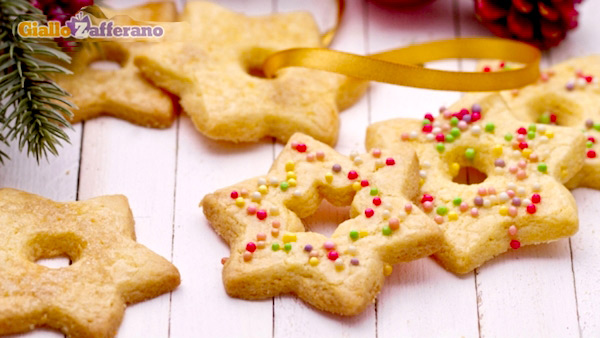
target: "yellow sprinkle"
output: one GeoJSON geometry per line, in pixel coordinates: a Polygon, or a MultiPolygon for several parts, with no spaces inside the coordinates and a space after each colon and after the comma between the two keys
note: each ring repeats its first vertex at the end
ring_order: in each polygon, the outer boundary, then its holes
{"type": "Polygon", "coordinates": [[[545,137],[546,136],[550,139],[552,139],[554,136],[554,132],[552,131],[546,131],[545,137]]]}
{"type": "Polygon", "coordinates": [[[423,185],[425,182],[425,180],[421,178],[419,181],[419,185],[423,185]]]}
{"type": "Polygon", "coordinates": [[[332,183],[333,179],[333,174],[330,172],[329,172],[325,175],[325,179],[327,183],[332,183]]]}
{"type": "Polygon", "coordinates": [[[285,166],[285,170],[288,171],[293,171],[295,169],[295,165],[294,162],[290,161],[288,161],[285,166]]]}
{"type": "Polygon", "coordinates": [[[236,198],[236,205],[239,207],[243,207],[245,205],[245,201],[243,197],[240,197],[236,198]]]}
{"type": "Polygon", "coordinates": [[[352,188],[356,191],[357,191],[361,190],[362,186],[361,186],[360,182],[355,182],[352,184],[352,188]]]}
{"type": "Polygon", "coordinates": [[[522,153],[523,157],[527,158],[531,155],[532,151],[531,149],[527,148],[522,151],[522,153]]]}
{"type": "Polygon", "coordinates": [[[450,221],[454,221],[458,219],[458,214],[456,212],[452,211],[448,213],[448,218],[450,221]]]}
{"type": "Polygon", "coordinates": [[[262,194],[264,195],[265,194],[268,192],[268,189],[266,185],[261,185],[258,187],[258,191],[262,194]]]}
{"type": "Polygon", "coordinates": [[[450,169],[451,175],[454,176],[458,175],[458,174],[460,170],[460,164],[456,162],[455,162],[451,164],[450,169]]]}
{"type": "Polygon", "coordinates": [[[501,145],[497,144],[498,145],[495,145],[493,149],[493,153],[495,156],[499,156],[502,155],[503,151],[503,149],[501,145]]]}
{"type": "Polygon", "coordinates": [[[360,230],[359,233],[359,237],[362,238],[363,238],[369,235],[369,232],[365,230],[360,230]]]}
{"type": "Polygon", "coordinates": [[[290,187],[295,187],[296,185],[297,184],[295,179],[293,178],[291,178],[287,180],[288,183],[290,187]]]}
{"type": "Polygon", "coordinates": [[[293,178],[295,179],[297,178],[295,172],[293,171],[288,171],[287,174],[287,179],[293,178]]]}
{"type": "Polygon", "coordinates": [[[391,275],[393,271],[393,267],[389,264],[385,264],[384,267],[384,271],[383,271],[385,276],[389,276],[391,275]]]}
{"type": "Polygon", "coordinates": [[[309,263],[311,266],[315,266],[319,264],[319,259],[316,257],[312,257],[309,259],[309,263]]]}
{"type": "Polygon", "coordinates": [[[295,242],[296,242],[297,238],[296,234],[287,232],[283,234],[282,240],[284,243],[295,242]]]}
{"type": "Polygon", "coordinates": [[[506,206],[502,206],[501,208],[500,206],[499,213],[500,215],[504,216],[508,215],[508,208],[506,206]]]}

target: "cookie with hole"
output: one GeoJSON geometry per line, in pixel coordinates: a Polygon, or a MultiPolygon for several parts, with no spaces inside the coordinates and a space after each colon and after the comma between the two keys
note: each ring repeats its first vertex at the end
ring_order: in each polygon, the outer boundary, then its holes
{"type": "Polygon", "coordinates": [[[418,165],[414,150],[402,148],[396,152],[376,149],[367,154],[344,156],[309,136],[298,133],[293,135],[265,176],[250,179],[207,195],[202,199],[201,206],[210,224],[230,246],[230,257],[224,261],[223,278],[224,288],[230,296],[246,299],[265,299],[284,293],[293,293],[318,309],[342,315],[356,315],[373,303],[384,282],[385,276],[391,274],[393,264],[425,257],[440,249],[441,235],[439,227],[410,201],[418,194],[418,165]],[[350,218],[338,225],[331,237],[306,230],[301,219],[315,213],[324,198],[336,206],[350,205],[350,218]]]}
{"type": "Polygon", "coordinates": [[[581,155],[585,148],[586,138],[577,130],[541,124],[527,124],[512,118],[500,95],[474,96],[465,97],[436,117],[427,113],[423,120],[397,119],[372,124],[367,131],[366,144],[368,148],[385,148],[393,151],[412,147],[417,153],[420,164],[421,195],[414,201],[441,227],[444,234],[443,247],[433,256],[445,268],[457,274],[468,273],[499,254],[527,245],[553,241],[574,234],[578,228],[578,216],[574,198],[563,184],[573,178],[583,166],[584,159],[581,155]],[[471,180],[471,173],[480,173],[471,180]]]}
{"type": "MultiPolygon", "coordinates": [[[[581,152],[581,156],[585,158],[585,163],[581,171],[565,184],[570,189],[584,187],[600,189],[600,148],[597,144],[600,140],[600,55],[591,55],[567,60],[541,72],[540,78],[536,83],[517,90],[503,91],[500,94],[514,117],[526,123],[541,123],[568,127],[583,133],[587,139],[586,148],[581,152]]],[[[478,68],[490,71],[500,71],[512,67],[518,67],[518,65],[496,60],[486,60],[479,63],[478,68]]],[[[490,94],[466,94],[481,96],[490,94]]]]}
{"type": "Polygon", "coordinates": [[[112,337],[116,335],[127,305],[143,301],[171,291],[180,284],[179,271],[167,260],[135,241],[134,221],[127,199],[122,195],[104,196],[77,202],[55,202],[39,196],[16,190],[6,188],[0,190],[0,269],[2,275],[0,282],[0,335],[26,332],[38,327],[49,327],[60,331],[69,337],[112,337]],[[73,264],[56,269],[37,264],[36,260],[68,255],[73,264]]]}
{"type": "Polygon", "coordinates": [[[338,113],[358,100],[367,88],[368,83],[337,74],[298,67],[291,67],[279,71],[274,78],[263,78],[262,64],[268,55],[281,50],[303,47],[323,47],[318,27],[309,13],[302,12],[282,13],[259,17],[250,17],[230,11],[213,3],[197,1],[188,2],[181,17],[181,21],[188,24],[169,28],[163,40],[136,56],[135,63],[144,75],[158,85],[179,96],[182,108],[191,118],[196,128],[209,138],[237,142],[256,141],[266,136],[271,136],[284,143],[296,132],[302,132],[330,145],[337,141],[339,123],[338,113]]]}
{"type": "MultiPolygon", "coordinates": [[[[61,87],[71,94],[70,101],[77,107],[72,110],[73,116],[67,117],[72,123],[76,123],[103,115],[113,116],[145,127],[166,128],[172,124],[176,117],[176,109],[171,95],[157,87],[143,77],[133,62],[135,56],[146,42],[115,41],[84,43],[82,48],[71,55],[72,59],[71,63],[63,65],[74,74],[58,74],[51,76],[61,87]],[[98,61],[113,64],[111,69],[96,69],[93,64],[98,61]]],[[[103,9],[107,17],[111,18],[117,15],[126,15],[137,20],[166,22],[175,20],[177,16],[175,4],[171,2],[158,2],[120,10],[103,9]]]]}

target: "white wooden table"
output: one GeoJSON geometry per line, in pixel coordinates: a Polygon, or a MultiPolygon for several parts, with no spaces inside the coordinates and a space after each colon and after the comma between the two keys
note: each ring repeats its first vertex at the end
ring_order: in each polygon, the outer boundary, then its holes
{"type": "MultiPolygon", "coordinates": [[[[39,165],[15,151],[11,151],[12,160],[0,168],[0,186],[17,188],[62,201],[119,193],[128,196],[135,217],[137,240],[173,262],[181,271],[182,285],[172,293],[129,307],[119,331],[119,337],[429,337],[600,337],[600,231],[596,231],[600,217],[600,192],[582,188],[574,191],[579,208],[580,230],[574,237],[550,244],[523,248],[503,255],[466,276],[459,277],[447,272],[429,258],[395,267],[376,303],[357,317],[342,318],[317,311],[292,296],[282,296],[262,301],[245,301],[228,297],[222,286],[220,259],[228,255],[228,246],[212,231],[197,205],[205,194],[247,178],[265,173],[282,146],[269,140],[255,144],[236,145],[212,141],[197,133],[188,117],[183,116],[168,130],[142,128],[114,118],[99,118],[77,125],[69,133],[72,143],[64,147],[59,156],[39,165]]],[[[438,0],[426,7],[412,12],[394,12],[360,0],[348,0],[346,17],[332,48],[363,54],[435,39],[490,34],[474,20],[472,0],[438,0]]],[[[342,113],[340,137],[336,150],[347,154],[353,150],[364,150],[364,132],[369,123],[396,117],[420,117],[458,99],[461,93],[417,89],[374,83],[366,96],[352,108],[342,113]]],[[[550,65],[571,57],[600,52],[600,19],[600,0],[586,0],[582,6],[580,26],[559,47],[544,55],[544,65],[550,65]]],[[[334,17],[336,2],[327,0],[221,0],[221,5],[253,15],[304,9],[312,12],[322,28],[330,27],[334,17]]],[[[347,217],[347,209],[325,207],[305,222],[312,230],[330,234],[338,223],[347,217]]],[[[434,65],[448,69],[471,68],[474,62],[444,61],[434,65]]],[[[38,337],[61,336],[46,329],[27,334],[38,337]]],[[[116,5],[125,6],[143,1],[111,1],[116,5]]]]}

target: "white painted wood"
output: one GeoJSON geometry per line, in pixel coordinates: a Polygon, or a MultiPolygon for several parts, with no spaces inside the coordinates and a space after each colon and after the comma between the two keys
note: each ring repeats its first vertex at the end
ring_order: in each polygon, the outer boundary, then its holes
{"type": "MultiPolygon", "coordinates": [[[[379,298],[377,310],[377,337],[420,336],[457,336],[474,337],[478,336],[477,310],[473,273],[461,278],[447,272],[430,259],[424,259],[406,264],[397,265],[392,275],[388,279],[379,298]]],[[[387,9],[369,3],[368,10],[368,36],[369,52],[376,52],[434,39],[453,38],[455,34],[452,1],[436,1],[429,5],[413,11],[404,12],[387,9]]],[[[460,93],[456,92],[426,90],[374,83],[371,92],[371,122],[379,121],[400,117],[420,118],[427,112],[437,113],[440,106],[451,104],[460,97],[460,93]]],[[[458,61],[443,61],[430,65],[437,68],[458,70],[458,61]]]]}
{"type": "MultiPolygon", "coordinates": [[[[176,208],[173,262],[179,268],[182,275],[182,284],[179,291],[173,294],[172,303],[170,336],[176,337],[271,337],[273,324],[273,300],[249,301],[232,298],[226,294],[222,284],[221,272],[222,272],[221,258],[229,256],[229,248],[211,228],[198,205],[204,195],[247,178],[266,173],[272,162],[273,156],[273,146],[270,140],[252,144],[234,144],[209,140],[196,131],[188,117],[182,117],[180,121],[176,191],[176,208]]],[[[223,6],[253,15],[268,14],[273,10],[271,0],[250,1],[236,0],[218,1],[223,6]]]]}

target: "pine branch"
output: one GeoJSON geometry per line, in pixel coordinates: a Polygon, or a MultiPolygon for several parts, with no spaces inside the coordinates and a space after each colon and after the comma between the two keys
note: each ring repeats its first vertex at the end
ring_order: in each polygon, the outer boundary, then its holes
{"type": "MultiPolygon", "coordinates": [[[[71,72],[55,63],[59,61],[70,63],[70,57],[56,48],[50,40],[23,38],[17,34],[18,23],[24,21],[37,21],[43,24],[47,23],[45,15],[26,0],[0,0],[0,142],[8,147],[9,141],[17,140],[20,152],[26,147],[28,155],[34,156],[39,164],[40,158],[47,158],[49,154],[58,155],[57,147],[70,140],[63,127],[72,127],[64,116],[71,116],[73,106],[66,98],[69,94],[49,78],[49,73],[69,73],[71,72]]],[[[0,164],[9,157],[0,149],[0,164]]]]}

